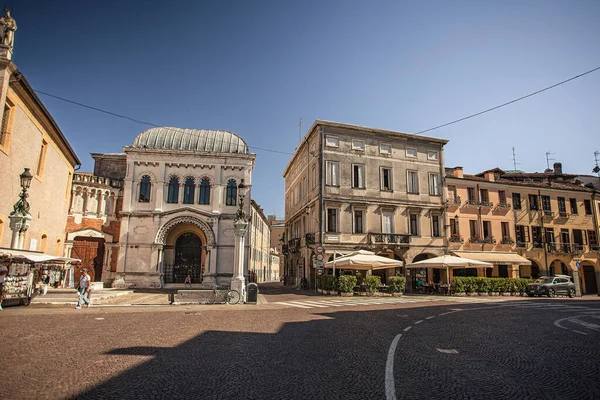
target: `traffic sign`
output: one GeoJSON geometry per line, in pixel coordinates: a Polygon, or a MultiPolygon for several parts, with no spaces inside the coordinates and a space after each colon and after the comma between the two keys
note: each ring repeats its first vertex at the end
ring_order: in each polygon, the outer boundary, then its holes
{"type": "Polygon", "coordinates": [[[579,268],[580,268],[580,262],[578,261],[576,261],[576,267],[579,268]]]}
{"type": "Polygon", "coordinates": [[[322,245],[316,245],[315,247],[315,251],[317,254],[321,254],[324,253],[324,249],[322,245]]]}
{"type": "Polygon", "coordinates": [[[322,254],[317,254],[316,256],[316,260],[319,261],[323,261],[324,257],[324,255],[322,254]]]}
{"type": "Polygon", "coordinates": [[[324,272],[323,268],[318,268],[317,270],[317,274],[322,274],[324,272]]]}
{"type": "Polygon", "coordinates": [[[325,264],[321,261],[317,261],[317,266],[318,268],[322,268],[324,265],[325,264]]]}

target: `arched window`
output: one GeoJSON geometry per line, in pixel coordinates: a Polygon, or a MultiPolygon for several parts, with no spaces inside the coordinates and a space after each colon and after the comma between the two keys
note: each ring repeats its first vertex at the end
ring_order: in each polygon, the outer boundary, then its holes
{"type": "Polygon", "coordinates": [[[235,180],[234,179],[230,179],[227,184],[226,193],[226,205],[231,206],[235,206],[237,203],[237,185],[235,180]]]}
{"type": "Polygon", "coordinates": [[[199,204],[210,204],[210,180],[207,178],[203,178],[201,181],[200,187],[199,200],[199,204]]]}
{"type": "Polygon", "coordinates": [[[179,181],[177,177],[172,177],[169,182],[168,189],[167,203],[178,203],[179,191],[179,181]]]}
{"type": "Polygon", "coordinates": [[[149,176],[143,176],[140,183],[139,202],[150,202],[151,184],[151,180],[149,176]]]}
{"type": "Polygon", "coordinates": [[[194,179],[192,178],[187,178],[185,182],[183,203],[186,204],[194,204],[195,186],[194,179]]]}

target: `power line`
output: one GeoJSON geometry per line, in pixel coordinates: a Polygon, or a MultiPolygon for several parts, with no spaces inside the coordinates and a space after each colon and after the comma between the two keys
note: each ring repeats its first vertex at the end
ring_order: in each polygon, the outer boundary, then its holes
{"type": "Polygon", "coordinates": [[[600,69],[600,66],[593,69],[568,79],[545,88],[529,94],[510,101],[488,109],[447,123],[431,128],[421,131],[415,133],[416,135],[421,134],[447,126],[469,119],[500,108],[514,103],[527,98],[543,92],[568,82],[586,75],[591,73],[600,69]]]}
{"type": "MultiPolygon", "coordinates": [[[[45,92],[38,90],[34,90],[34,92],[42,94],[62,101],[76,105],[96,111],[120,118],[128,120],[138,124],[147,125],[154,127],[162,127],[164,126],[156,124],[149,122],[140,120],[133,118],[120,114],[105,110],[68,99],[45,92]]],[[[293,153],[286,152],[275,150],[262,148],[253,146],[249,146],[250,148],[270,152],[289,155],[293,155],[293,153]]],[[[184,131],[184,129],[178,128],[168,128],[168,129],[180,131],[184,131]]],[[[207,141],[214,141],[217,139],[206,138],[207,141]]]]}

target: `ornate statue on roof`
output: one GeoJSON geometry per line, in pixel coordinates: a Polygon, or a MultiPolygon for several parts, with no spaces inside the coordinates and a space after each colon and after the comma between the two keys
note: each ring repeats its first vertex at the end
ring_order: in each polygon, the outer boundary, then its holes
{"type": "Polygon", "coordinates": [[[11,17],[10,12],[6,7],[4,10],[5,15],[0,19],[0,24],[2,27],[2,35],[1,39],[2,43],[12,49],[14,42],[14,33],[17,28],[16,21],[11,17]]]}

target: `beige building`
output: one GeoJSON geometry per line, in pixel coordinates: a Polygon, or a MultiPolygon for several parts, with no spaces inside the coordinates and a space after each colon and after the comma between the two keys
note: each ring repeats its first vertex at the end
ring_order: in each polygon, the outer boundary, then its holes
{"type": "MultiPolygon", "coordinates": [[[[357,249],[367,249],[408,263],[435,255],[443,255],[446,247],[444,236],[444,204],[442,200],[443,148],[447,140],[340,123],[316,120],[302,140],[284,171],[285,185],[285,275],[289,284],[300,285],[304,278],[313,287],[318,266],[337,255],[345,254],[357,249]],[[314,251],[314,244],[323,244],[325,255],[322,261],[318,260],[314,251]]],[[[404,272],[392,269],[377,272],[385,283],[387,276],[404,272]]]]}
{"type": "MultiPolygon", "coordinates": [[[[269,223],[270,231],[271,245],[270,243],[272,257],[276,257],[272,259],[274,260],[271,265],[277,264],[277,278],[274,280],[278,280],[284,276],[284,257],[282,253],[282,245],[284,244],[285,228],[285,220],[281,219],[277,219],[277,215],[269,215],[267,218],[269,223]]],[[[275,266],[273,266],[273,271],[275,271],[275,266]]]]}
{"type": "MultiPolygon", "coordinates": [[[[573,175],[562,173],[562,164],[556,163],[553,170],[540,173],[505,172],[497,168],[474,175],[464,174],[461,167],[449,169],[446,177],[447,191],[447,215],[449,251],[464,257],[493,262],[495,267],[487,271],[488,276],[537,278],[541,275],[563,274],[572,276],[578,293],[597,293],[600,276],[598,214],[598,201],[592,188],[585,186],[573,175]]],[[[459,274],[478,273],[474,270],[454,271],[459,274]]]]}
{"type": "Polygon", "coordinates": [[[20,176],[27,167],[33,176],[30,187],[27,192],[31,218],[28,229],[22,232],[21,249],[40,251],[50,255],[63,255],[66,223],[74,169],[80,162],[67,140],[50,114],[11,59],[13,49],[11,45],[0,44],[0,108],[2,112],[0,116],[0,203],[0,247],[10,248],[13,237],[9,216],[21,193],[20,176]]]}
{"type": "Polygon", "coordinates": [[[250,248],[249,250],[248,273],[250,282],[255,282],[260,283],[275,280],[271,263],[270,248],[271,243],[269,222],[260,206],[253,200],[251,200],[251,205],[248,232],[250,248]]]}

